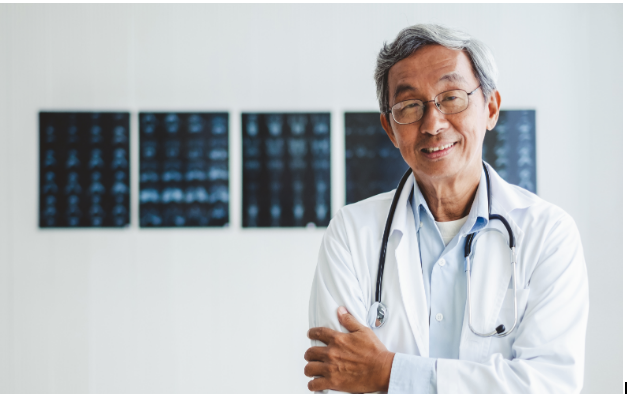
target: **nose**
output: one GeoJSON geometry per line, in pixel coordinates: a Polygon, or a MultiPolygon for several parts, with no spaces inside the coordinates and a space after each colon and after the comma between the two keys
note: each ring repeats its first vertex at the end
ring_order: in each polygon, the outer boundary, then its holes
{"type": "Polygon", "coordinates": [[[444,114],[440,112],[436,106],[435,102],[431,101],[431,102],[426,103],[423,116],[421,120],[420,129],[421,133],[426,133],[434,135],[438,134],[446,128],[448,122],[444,114]]]}

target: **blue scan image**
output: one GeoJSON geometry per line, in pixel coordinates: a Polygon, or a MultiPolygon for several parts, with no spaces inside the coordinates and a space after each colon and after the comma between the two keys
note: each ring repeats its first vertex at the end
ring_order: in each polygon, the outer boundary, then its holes
{"type": "Polygon", "coordinates": [[[183,201],[184,195],[182,189],[177,187],[169,187],[164,189],[161,195],[161,201],[164,205],[172,202],[179,203],[183,201]]]}
{"type": "Polygon", "coordinates": [[[115,179],[113,185],[110,192],[114,195],[121,195],[129,193],[129,188],[126,181],[126,173],[122,171],[117,171],[115,174],[115,179]]]}
{"type": "Polygon", "coordinates": [[[203,131],[205,125],[205,121],[204,120],[200,115],[195,114],[188,116],[188,132],[193,134],[200,133],[203,131]]]}
{"type": "Polygon", "coordinates": [[[91,183],[89,186],[89,194],[94,195],[100,195],[104,194],[105,190],[104,186],[101,182],[101,173],[96,171],[91,174],[91,183]]]}
{"type": "Polygon", "coordinates": [[[140,183],[153,183],[159,181],[158,164],[159,163],[147,161],[141,163],[140,178],[140,183]]]}
{"type": "Polygon", "coordinates": [[[243,191],[242,223],[244,227],[285,227],[324,226],[328,225],[330,206],[330,192],[328,188],[321,195],[317,195],[315,180],[321,178],[330,184],[330,113],[243,113],[242,117],[243,191]],[[316,213],[316,205],[322,205],[322,216],[316,213]]]}
{"type": "Polygon", "coordinates": [[[80,161],[78,157],[78,153],[77,149],[70,149],[68,152],[68,156],[67,158],[65,167],[68,169],[73,168],[79,168],[80,166],[80,161]]]}
{"type": "Polygon", "coordinates": [[[209,180],[213,181],[217,181],[219,180],[224,181],[228,181],[228,168],[226,164],[216,163],[212,163],[209,167],[207,176],[209,180]]]}
{"type": "Polygon", "coordinates": [[[212,128],[211,130],[212,134],[217,136],[220,135],[226,135],[228,130],[227,121],[227,117],[225,116],[215,116],[212,120],[212,128]]]}
{"type": "Polygon", "coordinates": [[[93,148],[95,149],[92,149],[88,165],[88,168],[91,169],[97,168],[102,169],[104,166],[104,161],[102,157],[102,150],[98,148],[93,148]]]}
{"type": "Polygon", "coordinates": [[[345,117],[345,152],[346,174],[346,203],[353,203],[381,193],[390,191],[396,187],[401,177],[408,167],[397,148],[391,142],[381,125],[379,112],[346,112],[345,117]]]}
{"type": "Polygon", "coordinates": [[[126,149],[122,148],[115,148],[113,158],[111,166],[112,169],[127,168],[128,166],[127,153],[126,149]]]}
{"type": "Polygon", "coordinates": [[[164,221],[166,226],[173,227],[180,227],[186,225],[186,219],[183,211],[181,208],[174,206],[166,208],[164,215],[164,221]]]}
{"type": "Polygon", "coordinates": [[[42,190],[42,194],[46,195],[47,194],[55,194],[58,192],[58,188],[55,182],[55,173],[54,173],[50,171],[45,173],[45,183],[43,186],[42,190]]]}
{"type": "Polygon", "coordinates": [[[40,169],[40,194],[39,198],[40,210],[40,227],[122,227],[127,225],[130,219],[128,213],[130,201],[129,195],[128,140],[130,113],[102,112],[39,112],[40,169]],[[121,204],[127,212],[126,216],[116,219],[111,213],[116,204],[121,204]],[[104,193],[112,189],[125,190],[121,200],[111,193],[104,193]],[[60,193],[68,198],[56,198],[53,205],[49,196],[60,193]]]}
{"type": "Polygon", "coordinates": [[[148,188],[140,191],[140,195],[139,197],[140,203],[159,203],[161,199],[160,194],[158,190],[154,188],[148,188]]]}
{"type": "Polygon", "coordinates": [[[55,127],[51,125],[47,125],[45,128],[44,135],[45,142],[49,144],[55,142],[56,138],[55,127]]]}
{"type": "Polygon", "coordinates": [[[91,126],[90,131],[90,139],[92,144],[94,144],[102,142],[102,128],[99,124],[95,124],[91,126]]]}
{"type": "Polygon", "coordinates": [[[105,214],[104,210],[100,204],[100,196],[96,195],[92,197],[92,201],[88,213],[92,226],[97,227],[102,226],[105,214]]]}
{"type": "MultiPolygon", "coordinates": [[[[212,191],[218,183],[228,188],[228,113],[173,113],[140,113],[140,144],[142,151],[140,158],[140,227],[188,227],[223,226],[228,223],[228,214],[221,216],[212,216],[212,191]]],[[[228,207],[228,192],[225,202],[228,207]]]]}
{"type": "Polygon", "coordinates": [[[182,173],[182,162],[178,160],[167,160],[164,165],[164,172],[162,173],[161,180],[166,183],[173,182],[181,182],[183,178],[182,173]]]}
{"type": "Polygon", "coordinates": [[[151,209],[145,209],[140,218],[140,225],[143,227],[160,227],[163,221],[158,209],[153,208],[151,209]]]}
{"type": "Polygon", "coordinates": [[[483,149],[483,158],[494,167],[500,176],[508,182],[517,185],[530,191],[536,193],[536,185],[535,120],[535,110],[501,110],[498,122],[494,129],[486,132],[483,149]]]}
{"type": "Polygon", "coordinates": [[[174,159],[179,157],[180,151],[180,141],[176,140],[169,140],[165,142],[165,154],[166,158],[170,159],[174,159]]]}
{"type": "Polygon", "coordinates": [[[128,137],[126,129],[124,126],[118,125],[113,130],[113,134],[112,143],[115,144],[124,144],[128,141],[128,137]]]}
{"type": "Polygon", "coordinates": [[[140,115],[140,127],[143,134],[150,135],[154,134],[157,126],[157,119],[155,115],[153,114],[144,114],[140,115]]]}
{"type": "MultiPolygon", "coordinates": [[[[185,173],[185,180],[189,182],[194,181],[204,181],[208,178],[205,172],[205,163],[202,159],[188,162],[187,169],[185,173]]],[[[226,176],[228,180],[228,171],[226,176]]],[[[209,179],[214,180],[210,177],[209,179]]]]}
{"type": "Polygon", "coordinates": [[[165,126],[167,133],[172,134],[174,134],[178,132],[179,128],[179,122],[180,124],[179,117],[175,114],[168,114],[165,118],[164,120],[165,126]]]}
{"type": "Polygon", "coordinates": [[[79,183],[79,177],[77,172],[70,172],[69,174],[68,172],[67,183],[65,189],[65,194],[81,194],[82,190],[82,189],[79,183]]]}

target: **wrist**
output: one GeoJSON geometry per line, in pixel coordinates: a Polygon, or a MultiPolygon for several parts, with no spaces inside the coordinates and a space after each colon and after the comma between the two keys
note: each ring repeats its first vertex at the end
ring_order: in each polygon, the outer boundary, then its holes
{"type": "Polygon", "coordinates": [[[387,351],[382,358],[381,373],[380,387],[380,391],[384,391],[387,392],[389,387],[389,383],[390,379],[392,366],[395,353],[387,351]]]}

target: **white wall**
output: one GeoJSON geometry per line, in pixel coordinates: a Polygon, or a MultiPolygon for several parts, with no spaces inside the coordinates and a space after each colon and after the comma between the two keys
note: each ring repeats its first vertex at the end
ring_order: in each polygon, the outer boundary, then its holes
{"type": "MultiPolygon", "coordinates": [[[[492,47],[501,71],[500,85],[504,108],[533,108],[537,110],[538,195],[566,209],[579,225],[589,270],[591,303],[584,393],[609,393],[622,391],[621,371],[622,327],[621,309],[622,201],[622,5],[403,5],[0,5],[0,394],[85,393],[198,393],[217,392],[306,393],[304,373],[309,289],[323,230],[241,229],[240,111],[286,110],[332,111],[333,210],[341,208],[344,199],[343,112],[347,110],[377,110],[372,74],[376,55],[383,41],[390,41],[402,27],[419,22],[439,22],[468,31],[492,47]],[[124,230],[38,230],[38,110],[132,110],[132,150],[137,151],[137,110],[189,110],[228,110],[231,115],[231,228],[225,229],[139,230],[137,215],[137,183],[133,181],[132,226],[124,230]]],[[[131,179],[138,180],[137,154],[133,155],[131,179]]]]}

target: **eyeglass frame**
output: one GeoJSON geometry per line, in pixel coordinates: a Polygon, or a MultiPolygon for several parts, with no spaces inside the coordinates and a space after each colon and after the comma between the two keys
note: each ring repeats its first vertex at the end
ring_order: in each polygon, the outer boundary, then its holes
{"type": "Polygon", "coordinates": [[[436,95],[433,100],[425,101],[418,99],[410,99],[401,101],[396,103],[391,107],[383,114],[391,114],[393,119],[397,124],[402,125],[412,124],[421,120],[424,116],[424,110],[429,102],[433,102],[437,110],[444,115],[450,115],[460,113],[466,110],[469,106],[469,99],[465,108],[457,112],[449,113],[444,113],[439,107],[437,103],[435,103],[435,98],[441,94],[453,91],[461,91],[465,92],[469,97],[480,88],[481,88],[481,84],[479,86],[470,92],[466,92],[465,90],[461,89],[453,89],[441,92],[436,95]],[[413,122],[407,123],[401,123],[396,120],[392,112],[392,108],[398,104],[402,103],[408,101],[421,101],[423,104],[423,114],[420,118],[413,122]]]}

